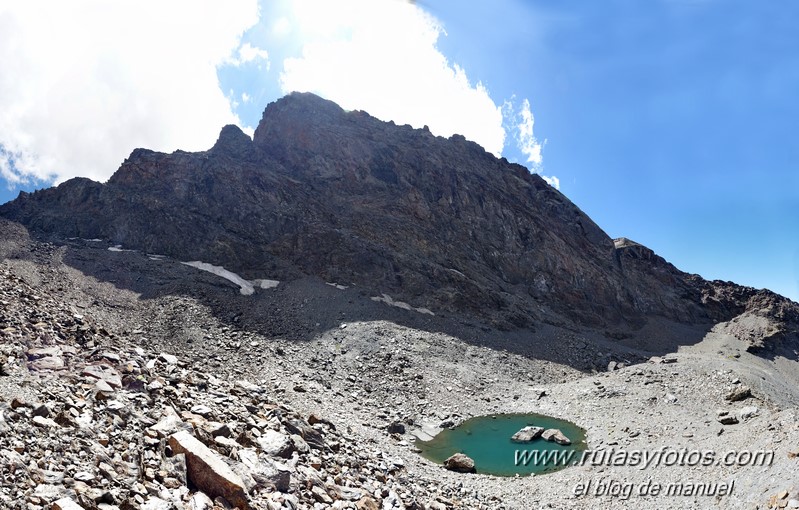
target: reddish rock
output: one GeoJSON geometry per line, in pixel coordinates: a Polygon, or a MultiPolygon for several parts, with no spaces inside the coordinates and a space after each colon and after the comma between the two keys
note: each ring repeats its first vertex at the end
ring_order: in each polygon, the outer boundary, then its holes
{"type": "Polygon", "coordinates": [[[169,436],[169,444],[175,454],[186,454],[186,466],[188,479],[200,490],[213,498],[219,496],[223,497],[242,510],[248,510],[250,507],[243,480],[224,462],[221,457],[203,444],[187,431],[182,431],[169,436]]]}

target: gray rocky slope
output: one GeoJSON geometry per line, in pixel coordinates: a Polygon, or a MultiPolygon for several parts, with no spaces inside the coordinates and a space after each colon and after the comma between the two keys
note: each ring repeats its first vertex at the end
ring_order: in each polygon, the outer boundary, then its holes
{"type": "Polygon", "coordinates": [[[115,508],[213,508],[208,501],[256,508],[766,508],[799,505],[795,473],[799,448],[796,304],[774,294],[683,274],[646,248],[624,239],[612,241],[561,194],[523,169],[494,158],[457,136],[449,140],[385,123],[307,95],[292,95],[268,107],[254,141],[228,126],[212,150],[200,154],[135,151],[106,185],[78,179],[0,207],[0,213],[14,220],[0,222],[2,371],[0,378],[0,503],[12,508],[115,508]],[[545,476],[511,479],[451,473],[415,454],[414,439],[471,416],[500,412],[539,412],[569,419],[586,429],[589,449],[773,451],[769,465],[651,466],[576,466],[545,476]],[[574,494],[577,484],[623,482],[638,490],[650,480],[659,483],[736,483],[726,496],[574,494]],[[280,280],[279,285],[244,295],[230,281],[179,262],[198,259],[227,267],[248,279],[280,280]]]}
{"type": "Polygon", "coordinates": [[[366,289],[436,312],[467,312],[503,329],[529,328],[541,322],[599,327],[618,337],[625,337],[655,317],[679,323],[712,325],[745,314],[756,315],[773,324],[775,338],[797,332],[798,306],[771,293],[720,282],[709,282],[681,272],[643,246],[624,239],[613,241],[567,198],[523,167],[496,158],[457,134],[446,140],[423,130],[382,122],[363,112],[348,112],[314,95],[294,93],[268,106],[252,140],[235,126],[224,127],[215,146],[207,152],[163,154],[137,148],[105,185],[79,177],[0,206],[0,214],[35,230],[63,237],[100,238],[127,248],[219,265],[249,278],[293,279],[304,274],[366,289]]]}

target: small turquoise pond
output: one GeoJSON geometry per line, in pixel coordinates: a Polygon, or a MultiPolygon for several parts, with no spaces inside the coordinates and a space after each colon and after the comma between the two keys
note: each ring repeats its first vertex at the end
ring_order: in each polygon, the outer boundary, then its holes
{"type": "Polygon", "coordinates": [[[585,449],[585,431],[576,425],[567,421],[539,414],[499,414],[472,418],[452,429],[445,429],[429,441],[417,441],[416,445],[421,451],[421,455],[431,461],[440,464],[454,453],[463,453],[474,460],[477,473],[505,476],[540,474],[558,470],[570,464],[559,462],[555,458],[541,459],[537,463],[531,456],[532,451],[545,452],[550,450],[554,453],[543,455],[569,455],[565,452],[575,451],[574,460],[578,460],[581,452],[585,449]],[[564,446],[539,438],[529,443],[515,443],[511,441],[511,436],[527,425],[559,429],[571,440],[572,445],[564,446]]]}

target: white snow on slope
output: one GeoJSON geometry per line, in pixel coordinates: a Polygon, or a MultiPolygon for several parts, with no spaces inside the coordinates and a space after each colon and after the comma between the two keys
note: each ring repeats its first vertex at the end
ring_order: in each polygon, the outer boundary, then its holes
{"type": "Polygon", "coordinates": [[[257,279],[251,281],[253,285],[262,289],[268,289],[277,287],[279,285],[279,281],[275,280],[263,279],[257,279]]]}
{"type": "MultiPolygon", "coordinates": [[[[241,295],[251,295],[255,293],[255,288],[266,289],[276,288],[280,282],[276,280],[264,279],[258,279],[250,281],[246,280],[237,274],[222,267],[199,261],[193,261],[180,263],[215,274],[239,286],[241,295]]],[[[137,251],[135,250],[123,249],[121,245],[117,245],[108,248],[109,251],[116,252],[120,252],[137,251]]],[[[148,258],[155,261],[161,261],[168,257],[163,255],[153,254],[147,254],[148,258]]]]}
{"type": "Polygon", "coordinates": [[[326,282],[327,285],[334,287],[339,290],[345,290],[349,287],[344,285],[343,285],[333,282],[326,282]]]}
{"type": "Polygon", "coordinates": [[[239,286],[241,295],[251,295],[255,292],[255,288],[254,284],[263,289],[273,288],[277,286],[279,282],[272,280],[255,280],[252,282],[244,279],[237,274],[230,271],[221,266],[215,266],[211,264],[199,261],[181,262],[180,263],[191,266],[201,270],[207,271],[226,279],[239,286]]]}
{"type": "Polygon", "coordinates": [[[400,301],[396,301],[387,294],[382,294],[382,297],[371,297],[371,300],[378,302],[382,302],[388,305],[404,309],[410,311],[415,311],[419,313],[426,314],[433,316],[435,315],[432,311],[426,308],[415,308],[404,302],[400,301]]]}

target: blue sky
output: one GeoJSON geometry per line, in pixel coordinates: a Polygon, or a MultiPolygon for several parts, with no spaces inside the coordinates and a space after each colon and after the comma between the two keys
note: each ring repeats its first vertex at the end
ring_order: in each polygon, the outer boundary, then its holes
{"type": "Polygon", "coordinates": [[[613,237],[625,236],[645,244],[685,271],[772,290],[799,300],[799,112],[799,4],[787,1],[690,0],[524,1],[465,2],[429,0],[408,4],[397,0],[328,2],[236,0],[219,7],[212,2],[176,2],[166,9],[161,3],[131,2],[111,13],[98,0],[84,0],[53,14],[0,1],[0,55],[8,70],[0,85],[0,176],[0,202],[15,197],[19,189],[32,189],[77,175],[106,180],[133,148],[201,150],[211,146],[222,124],[232,122],[254,129],[266,104],[294,89],[312,90],[349,108],[365,110],[382,119],[429,127],[438,134],[460,133],[548,178],[613,237]],[[147,38],[135,37],[143,24],[150,27],[147,38]]]}

